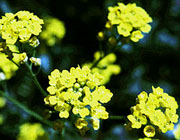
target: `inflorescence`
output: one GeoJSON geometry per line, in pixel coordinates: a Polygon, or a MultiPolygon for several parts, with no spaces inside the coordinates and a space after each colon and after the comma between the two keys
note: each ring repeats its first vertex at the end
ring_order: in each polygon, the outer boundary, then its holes
{"type": "Polygon", "coordinates": [[[41,28],[42,28],[41,24],[43,24],[43,20],[38,17],[32,13],[31,13],[28,11],[20,11],[15,14],[11,13],[6,13],[4,17],[3,15],[2,18],[0,20],[0,34],[4,40],[5,40],[7,44],[15,44],[19,38],[20,43],[21,42],[27,42],[31,37],[32,36],[37,36],[41,32],[41,28]]]}
{"type": "Polygon", "coordinates": [[[50,95],[47,96],[44,100],[47,105],[54,107],[55,110],[59,112],[59,117],[62,118],[68,118],[70,114],[70,110],[75,115],[77,119],[75,123],[75,125],[78,129],[82,129],[87,128],[87,127],[89,123],[87,122],[90,122],[95,130],[99,129],[100,118],[101,119],[108,119],[109,115],[106,109],[103,105],[105,103],[109,102],[111,98],[113,95],[110,90],[106,89],[105,86],[101,86],[100,83],[102,76],[98,73],[92,73],[90,69],[86,66],[82,67],[82,68],[78,67],[74,68],[73,66],[70,70],[70,72],[64,69],[61,73],[58,69],[56,69],[50,73],[52,74],[49,77],[49,82],[50,86],[47,89],[50,95]]]}
{"type": "Polygon", "coordinates": [[[122,3],[118,3],[118,6],[109,7],[108,9],[109,11],[108,17],[108,21],[106,25],[107,28],[111,28],[114,24],[115,26],[116,24],[118,33],[124,37],[130,37],[130,38],[133,42],[137,42],[144,37],[142,33],[147,33],[151,30],[151,26],[147,23],[153,22],[152,21],[151,17],[147,14],[145,10],[140,7],[136,6],[136,5],[134,2],[133,4],[129,3],[130,4],[125,5],[122,3]]]}
{"type": "Polygon", "coordinates": [[[174,97],[169,96],[167,93],[164,93],[163,89],[159,87],[157,88],[152,87],[153,92],[148,95],[145,91],[141,92],[138,96],[137,100],[137,104],[131,108],[132,112],[132,114],[127,116],[127,117],[131,123],[131,127],[134,128],[138,129],[142,127],[142,125],[146,125],[144,129],[144,134],[148,137],[153,137],[155,134],[155,128],[159,129],[161,132],[165,133],[169,130],[173,130],[174,126],[174,123],[177,123],[178,119],[178,115],[176,114],[176,110],[178,107],[178,105],[174,97]]]}

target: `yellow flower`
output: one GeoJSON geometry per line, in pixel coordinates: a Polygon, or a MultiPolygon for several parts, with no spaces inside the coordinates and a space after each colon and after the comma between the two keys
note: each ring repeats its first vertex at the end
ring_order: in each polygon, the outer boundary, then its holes
{"type": "Polygon", "coordinates": [[[131,40],[135,42],[138,42],[141,38],[142,40],[143,36],[142,32],[147,33],[151,30],[151,26],[148,23],[152,22],[152,20],[146,12],[145,10],[140,7],[136,6],[136,5],[134,2],[133,4],[129,3],[130,4],[125,5],[122,3],[118,3],[118,6],[112,6],[107,9],[109,10],[108,17],[108,22],[106,23],[106,27],[109,28],[114,25],[118,28],[117,29],[118,33],[124,37],[130,37],[131,40]]]}
{"type": "MultiPolygon", "coordinates": [[[[148,95],[145,91],[144,93],[144,91],[139,94],[138,97],[136,106],[132,107],[132,115],[128,115],[127,119],[128,118],[130,120],[132,129],[133,128],[141,128],[143,124],[144,125],[145,125],[149,122],[144,118],[147,118],[151,124],[159,128],[160,131],[161,129],[161,132],[165,133],[169,130],[173,130],[174,126],[174,122],[175,124],[178,120],[178,115],[176,114],[176,110],[178,107],[178,105],[174,97],[169,96],[167,93],[164,93],[163,89],[159,88],[161,87],[156,88],[152,87],[153,91],[153,92],[148,95]]],[[[148,137],[153,137],[155,134],[155,129],[151,127],[148,126],[144,128],[144,134],[148,137]],[[150,130],[151,130],[153,131],[149,131],[150,130]]]]}
{"type": "Polygon", "coordinates": [[[20,126],[20,131],[17,137],[17,140],[49,140],[49,139],[45,131],[42,127],[41,124],[37,123],[32,124],[28,123],[25,123],[20,126]]]}
{"type": "Polygon", "coordinates": [[[1,20],[0,18],[0,34],[5,41],[6,39],[6,43],[9,44],[15,44],[17,41],[18,39],[18,37],[20,42],[27,42],[33,34],[34,35],[38,36],[41,31],[41,27],[42,28],[41,24],[43,24],[43,20],[38,18],[36,15],[34,15],[28,11],[20,11],[15,14],[10,13],[6,13],[4,17],[3,15],[1,20]]]}
{"type": "Polygon", "coordinates": [[[34,37],[30,38],[29,43],[29,45],[35,48],[35,47],[39,46],[40,43],[37,37],[36,36],[32,36],[34,37]]]}
{"type": "Polygon", "coordinates": [[[20,64],[23,64],[27,62],[28,58],[26,53],[25,52],[20,54],[19,55],[19,60],[20,64]]]}
{"type": "Polygon", "coordinates": [[[117,30],[119,34],[124,36],[125,37],[129,36],[131,31],[132,31],[133,27],[132,28],[131,24],[127,23],[121,23],[117,26],[117,30]]]}
{"type": "MultiPolygon", "coordinates": [[[[60,71],[56,69],[52,72],[50,76],[48,76],[50,85],[47,89],[47,90],[50,94],[44,99],[45,104],[54,107],[55,111],[59,112],[59,117],[62,118],[68,118],[70,114],[71,110],[73,115],[74,115],[79,118],[75,124],[78,129],[85,129],[83,128],[88,126],[87,125],[86,120],[90,120],[87,118],[92,117],[96,120],[97,119],[100,121],[99,119],[108,119],[109,115],[105,108],[102,104],[109,102],[111,98],[113,95],[110,91],[103,86],[100,85],[101,76],[97,73],[92,73],[90,69],[85,66],[81,68],[79,67],[74,68],[73,66],[70,70],[71,71],[63,70],[61,73],[60,71]],[[81,125],[81,121],[83,122],[81,125]]],[[[94,129],[98,129],[99,127],[97,121],[96,121],[92,123],[94,129]]]]}
{"type": "Polygon", "coordinates": [[[92,125],[94,129],[94,130],[98,130],[100,126],[100,120],[95,118],[92,118],[91,121],[92,121],[92,125]]]}
{"type": "Polygon", "coordinates": [[[88,124],[88,122],[83,118],[78,118],[75,123],[75,125],[78,129],[82,129],[82,128],[87,126],[88,124]]]}
{"type": "Polygon", "coordinates": [[[45,40],[49,47],[50,45],[50,47],[54,46],[57,41],[62,39],[64,37],[65,33],[66,32],[65,27],[63,22],[56,18],[50,17],[48,17],[44,19],[45,27],[45,28],[41,34],[40,33],[40,37],[44,40],[45,40]]]}
{"type": "Polygon", "coordinates": [[[155,133],[155,128],[153,126],[149,125],[147,125],[144,129],[143,131],[146,136],[149,137],[154,137],[155,133]]]}
{"type": "Polygon", "coordinates": [[[103,40],[104,38],[104,33],[102,32],[98,32],[97,38],[99,39],[97,40],[103,40]]]}
{"type": "Polygon", "coordinates": [[[130,38],[131,38],[132,41],[137,42],[144,37],[143,36],[143,35],[140,31],[136,30],[138,31],[133,31],[130,38]]]}

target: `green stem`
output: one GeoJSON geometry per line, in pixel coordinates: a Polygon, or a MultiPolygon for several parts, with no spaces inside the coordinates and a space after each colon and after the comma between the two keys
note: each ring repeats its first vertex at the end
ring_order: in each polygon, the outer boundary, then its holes
{"type": "Polygon", "coordinates": [[[31,68],[27,62],[26,64],[25,64],[31,75],[35,84],[44,96],[48,96],[47,95],[46,91],[42,88],[36,77],[36,76],[33,72],[31,68]]]}
{"type": "Polygon", "coordinates": [[[113,115],[109,116],[109,119],[116,120],[124,120],[126,118],[123,116],[111,116],[113,115]]]}
{"type": "Polygon", "coordinates": [[[27,113],[29,114],[38,120],[47,125],[51,127],[54,125],[50,122],[51,121],[46,120],[41,116],[35,112],[29,109],[18,101],[9,96],[2,91],[0,91],[0,93],[4,96],[10,101],[15,104],[15,105],[23,110],[27,113]]]}
{"type": "Polygon", "coordinates": [[[61,136],[61,140],[64,140],[65,138],[65,126],[62,130],[61,134],[60,138],[61,136]]]}

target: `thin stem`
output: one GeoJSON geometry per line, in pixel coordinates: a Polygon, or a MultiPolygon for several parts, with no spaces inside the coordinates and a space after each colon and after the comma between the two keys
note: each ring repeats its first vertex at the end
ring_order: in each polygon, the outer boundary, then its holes
{"type": "Polygon", "coordinates": [[[50,122],[51,121],[46,120],[41,116],[35,112],[29,109],[24,105],[22,104],[18,101],[9,96],[10,95],[5,94],[5,92],[1,91],[0,92],[3,96],[4,96],[15,105],[23,110],[27,113],[29,114],[38,120],[47,125],[51,127],[54,125],[50,122]]]}
{"type": "Polygon", "coordinates": [[[116,120],[124,120],[126,118],[123,116],[111,116],[113,115],[109,116],[109,119],[116,120]]]}
{"type": "Polygon", "coordinates": [[[10,59],[10,61],[14,63],[18,68],[21,66],[14,61],[15,60],[10,59]]]}
{"type": "Polygon", "coordinates": [[[31,68],[27,62],[26,64],[25,64],[31,75],[35,84],[39,89],[44,96],[47,96],[47,93],[46,92],[42,87],[38,81],[35,74],[33,72],[31,68]]]}

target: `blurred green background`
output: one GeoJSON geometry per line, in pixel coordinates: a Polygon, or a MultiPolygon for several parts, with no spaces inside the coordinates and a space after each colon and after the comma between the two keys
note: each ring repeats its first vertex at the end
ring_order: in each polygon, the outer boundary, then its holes
{"type": "MultiPolygon", "coordinates": [[[[61,70],[68,69],[73,66],[81,65],[86,62],[92,61],[94,52],[98,50],[98,41],[96,37],[98,32],[104,29],[104,26],[107,20],[108,6],[114,5],[118,2],[122,2],[126,4],[132,2],[145,9],[154,21],[151,23],[152,29],[150,33],[146,34],[144,38],[139,43],[131,43],[124,45],[117,54],[116,52],[117,58],[116,64],[120,65],[122,70],[119,75],[111,77],[111,81],[105,86],[112,91],[114,95],[111,101],[106,106],[108,112],[112,115],[120,115],[127,116],[130,112],[130,107],[135,105],[136,97],[141,91],[151,92],[151,86],[159,86],[175,98],[180,104],[180,0],[148,0],[144,1],[138,0],[96,0],[92,1],[84,0],[68,0],[64,1],[40,0],[0,0],[0,12],[1,16],[8,12],[12,12],[14,13],[20,10],[27,10],[39,16],[40,18],[49,15],[57,18],[61,20],[65,23],[66,31],[65,37],[53,47],[46,47],[46,48],[39,46],[37,55],[42,59],[42,68],[38,76],[40,82],[44,89],[46,89],[48,85],[48,75],[53,69],[57,68],[61,70]]],[[[104,140],[131,140],[143,137],[142,130],[133,130],[129,132],[125,130],[124,124],[125,120],[106,120],[101,122],[101,127],[99,131],[95,131],[91,130],[85,137],[81,137],[76,129],[69,123],[67,123],[66,139],[83,139],[89,140],[93,139],[104,140]]],[[[43,115],[43,109],[47,108],[44,104],[43,99],[39,91],[34,85],[31,78],[27,72],[20,69],[13,78],[8,81],[8,88],[14,97],[31,109],[43,115]]],[[[0,139],[13,140],[15,139],[18,133],[19,124],[29,121],[33,123],[37,121],[20,109],[9,102],[8,103],[5,108],[1,110],[5,116],[5,120],[4,124],[0,126],[0,139]]],[[[157,133],[156,137],[164,140],[167,139],[173,139],[172,131],[162,135],[157,133]]],[[[58,139],[58,133],[48,128],[47,130],[51,136],[50,139],[54,140],[58,139]]],[[[179,109],[178,114],[180,115],[179,109]]]]}

